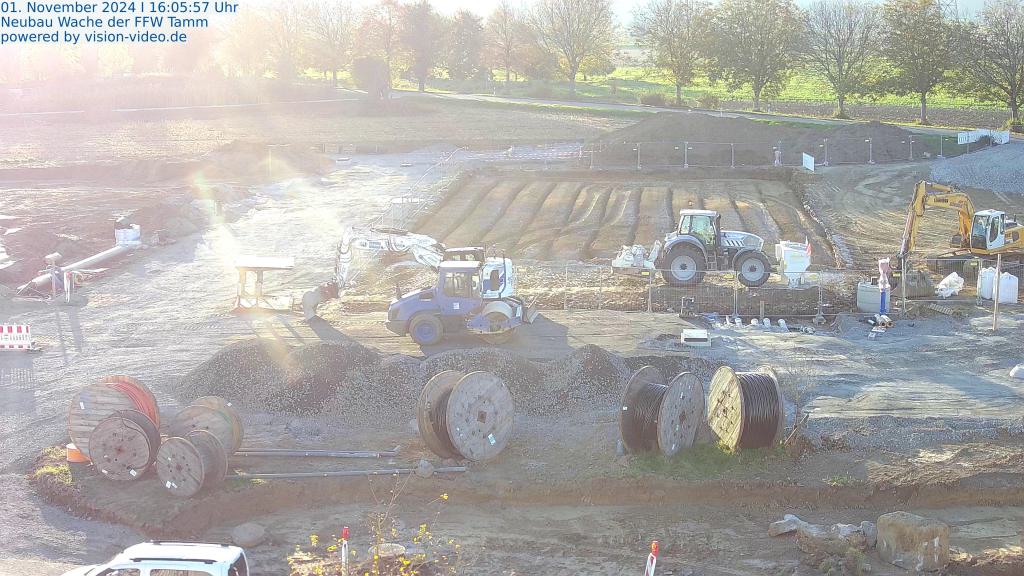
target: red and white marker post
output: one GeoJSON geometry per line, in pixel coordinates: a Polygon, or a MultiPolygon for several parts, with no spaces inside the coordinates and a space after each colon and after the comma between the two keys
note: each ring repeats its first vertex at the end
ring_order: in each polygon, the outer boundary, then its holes
{"type": "Polygon", "coordinates": [[[659,550],[659,542],[655,540],[651,544],[650,552],[648,556],[644,576],[654,576],[659,550]]]}
{"type": "Polygon", "coordinates": [[[349,557],[348,543],[350,532],[349,527],[345,526],[342,531],[341,540],[342,538],[341,546],[342,562],[341,561],[342,576],[348,576],[348,555],[349,557]]]}

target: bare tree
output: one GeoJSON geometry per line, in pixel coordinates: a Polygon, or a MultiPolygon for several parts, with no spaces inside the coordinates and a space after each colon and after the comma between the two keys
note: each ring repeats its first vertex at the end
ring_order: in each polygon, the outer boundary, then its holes
{"type": "Polygon", "coordinates": [[[839,118],[847,118],[846,99],[849,94],[865,91],[873,58],[877,55],[877,45],[881,30],[881,16],[875,5],[861,0],[820,0],[807,7],[804,50],[811,67],[828,82],[836,96],[837,105],[835,116],[839,118]]]}
{"type": "Polygon", "coordinates": [[[611,52],[614,42],[614,24],[609,0],[540,0],[531,15],[531,23],[542,46],[558,57],[560,67],[570,85],[570,94],[575,96],[576,77],[582,63],[586,59],[611,52]]]}
{"type": "Polygon", "coordinates": [[[266,72],[270,56],[269,51],[269,33],[270,25],[267,15],[257,10],[246,10],[239,13],[229,24],[219,51],[221,63],[229,75],[252,77],[261,76],[266,72]]]}
{"type": "Polygon", "coordinates": [[[962,34],[961,51],[965,62],[959,67],[965,79],[964,86],[967,92],[985,100],[1000,102],[1008,106],[1011,114],[1011,125],[1017,131],[1022,131],[1021,109],[1024,104],[1024,2],[1020,0],[989,0],[982,11],[980,22],[968,24],[962,34]]]}
{"type": "Polygon", "coordinates": [[[425,82],[431,71],[437,63],[441,54],[443,34],[441,19],[427,0],[419,0],[414,3],[402,6],[401,21],[401,41],[409,56],[411,75],[417,80],[419,92],[425,91],[425,82]]]}
{"type": "Polygon", "coordinates": [[[278,79],[285,80],[290,80],[296,75],[298,68],[304,57],[304,50],[307,45],[306,6],[300,2],[277,3],[268,13],[268,49],[278,79]]]}
{"type": "Polygon", "coordinates": [[[749,84],[753,92],[753,105],[755,110],[760,110],[762,96],[777,94],[788,80],[796,59],[801,37],[802,28],[798,10],[792,0],[723,0],[716,11],[713,28],[714,32],[709,57],[712,63],[709,69],[709,75],[713,80],[722,79],[734,90],[749,84]]]}
{"type": "Polygon", "coordinates": [[[523,40],[521,33],[522,29],[520,13],[514,8],[509,0],[502,0],[489,15],[486,22],[486,37],[488,52],[492,55],[491,60],[501,67],[504,71],[506,87],[510,81],[514,57],[523,40]]]}
{"type": "Polygon", "coordinates": [[[676,105],[681,105],[681,95],[682,87],[691,83],[702,64],[710,17],[709,4],[701,0],[651,0],[648,4],[636,10],[631,28],[632,33],[640,45],[646,49],[649,66],[667,71],[674,82],[676,94],[675,99],[676,105]]]}
{"type": "Polygon", "coordinates": [[[318,69],[331,72],[334,87],[338,85],[338,71],[349,67],[352,59],[354,28],[354,16],[351,4],[345,0],[319,0],[310,6],[309,17],[310,37],[309,55],[312,62],[318,69]]]}
{"type": "Polygon", "coordinates": [[[388,82],[389,90],[394,72],[394,66],[399,55],[400,19],[400,6],[396,0],[382,0],[377,4],[368,8],[363,14],[360,26],[357,52],[362,56],[379,56],[386,63],[388,71],[388,82]]]}
{"type": "Polygon", "coordinates": [[[883,6],[884,23],[883,52],[893,71],[881,86],[885,91],[900,94],[917,94],[920,99],[920,124],[927,124],[927,95],[943,82],[951,64],[952,28],[937,0],[887,0],[883,6]]]}

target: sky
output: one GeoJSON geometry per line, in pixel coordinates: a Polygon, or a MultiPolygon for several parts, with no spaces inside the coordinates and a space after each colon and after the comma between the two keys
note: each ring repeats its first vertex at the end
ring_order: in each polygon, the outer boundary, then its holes
{"type": "MultiPolygon", "coordinates": [[[[486,16],[500,0],[430,0],[438,11],[447,14],[451,14],[462,8],[467,8],[482,16],[486,16]]],[[[637,5],[646,4],[648,0],[612,0],[613,8],[620,24],[628,24],[637,5]]],[[[976,13],[983,4],[985,0],[956,0],[960,13],[969,15],[976,13]]],[[[373,3],[373,0],[353,0],[354,5],[359,6],[373,3]]],[[[796,0],[798,5],[807,5],[811,0],[796,0]]]]}

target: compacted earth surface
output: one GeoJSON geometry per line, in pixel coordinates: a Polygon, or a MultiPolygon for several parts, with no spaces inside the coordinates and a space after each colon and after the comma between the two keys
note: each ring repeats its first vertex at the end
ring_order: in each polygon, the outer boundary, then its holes
{"type": "MultiPolygon", "coordinates": [[[[768,537],[766,526],[789,512],[817,524],[856,524],[899,509],[944,521],[951,527],[952,574],[1019,574],[1024,506],[1024,386],[1008,373],[1019,361],[1024,314],[1013,305],[1004,307],[998,331],[991,330],[991,308],[967,297],[954,301],[955,316],[917,306],[877,340],[858,314],[828,314],[823,325],[792,317],[789,330],[728,326],[717,320],[670,313],[556,306],[567,294],[552,295],[537,321],[498,349],[464,334],[426,350],[383,329],[387,298],[359,296],[358,307],[344,297],[322,307],[322,318],[306,322],[297,311],[233,314],[237,255],[294,256],[294,270],[267,273],[266,292],[294,297],[332,276],[336,243],[347,226],[372,223],[396,198],[420,195],[433,206],[415,227],[449,244],[480,243],[515,256],[525,274],[544,263],[597,264],[624,243],[649,243],[670,228],[680,207],[716,207],[733,226],[776,239],[811,241],[816,266],[869,268],[896,248],[913,182],[930,169],[930,163],[832,167],[814,175],[680,175],[629,173],[476,171],[450,190],[430,186],[439,177],[405,155],[327,155],[325,168],[302,169],[285,180],[239,183],[241,193],[204,208],[194,230],[142,247],[85,282],[69,304],[2,295],[0,320],[30,324],[43,352],[0,356],[0,464],[2,573],[58,574],[72,565],[101,561],[143,537],[228,541],[237,525],[254,521],[268,529],[267,541],[247,550],[257,574],[287,574],[289,554],[323,554],[344,525],[352,527],[352,548],[362,560],[376,537],[445,557],[461,571],[510,574],[618,574],[641,570],[652,540],[661,542],[660,570],[677,574],[815,574],[823,563],[807,561],[792,536],[768,537]],[[242,414],[246,446],[388,450],[398,447],[398,456],[368,460],[230,458],[231,470],[277,472],[406,468],[425,460],[441,466],[416,431],[416,403],[425,381],[445,369],[494,371],[506,382],[516,404],[512,441],[496,459],[471,464],[464,473],[227,482],[190,499],[174,498],[150,474],[131,484],[112,484],[90,466],[63,463],[68,408],[76,392],[107,374],[131,374],[153,390],[166,421],[196,397],[214,394],[230,399],[242,414]],[[648,364],[670,377],[689,370],[707,387],[712,372],[723,364],[749,371],[768,364],[778,370],[785,417],[786,446],[730,452],[706,440],[672,459],[618,450],[620,400],[629,375],[648,364]],[[685,349],[677,344],[681,328],[709,328],[711,348],[685,349]]],[[[900,573],[869,549],[858,565],[879,574],[900,573]]],[[[974,203],[1000,208],[1012,195],[978,192],[974,203]]],[[[623,283],[608,287],[643,292],[644,284],[623,283]]],[[[27,202],[17,217],[33,222],[27,202]]],[[[384,273],[367,283],[385,285],[384,273]]]]}

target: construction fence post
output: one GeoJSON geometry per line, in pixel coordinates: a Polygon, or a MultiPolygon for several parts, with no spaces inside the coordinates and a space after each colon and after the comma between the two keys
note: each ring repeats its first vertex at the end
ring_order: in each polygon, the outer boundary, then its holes
{"type": "Polygon", "coordinates": [[[999,309],[999,291],[1001,275],[1001,254],[997,254],[995,276],[993,286],[993,313],[992,328],[993,332],[998,331],[999,309]]]}
{"type": "Polygon", "coordinates": [[[654,274],[652,273],[648,275],[648,287],[647,294],[648,292],[647,305],[647,312],[651,314],[653,307],[652,308],[653,290],[653,282],[654,274]]]}
{"type": "Polygon", "coordinates": [[[907,274],[906,258],[903,258],[901,262],[901,278],[900,282],[901,296],[901,310],[900,315],[905,316],[907,312],[906,290],[907,274]]]}
{"type": "Polygon", "coordinates": [[[568,312],[569,308],[568,301],[569,303],[568,295],[569,273],[569,264],[565,263],[565,268],[563,284],[563,298],[564,296],[563,310],[568,312]]]}

